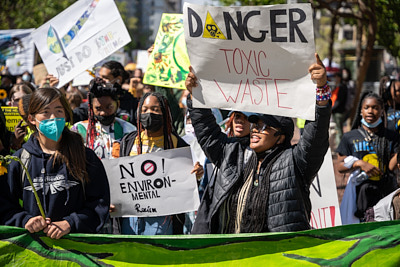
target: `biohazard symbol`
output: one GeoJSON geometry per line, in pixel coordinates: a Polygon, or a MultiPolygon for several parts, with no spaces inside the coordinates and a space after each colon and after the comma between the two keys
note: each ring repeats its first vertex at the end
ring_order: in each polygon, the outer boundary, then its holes
{"type": "Polygon", "coordinates": [[[205,26],[203,33],[203,38],[211,38],[222,39],[226,39],[226,38],[217,25],[214,20],[211,16],[209,12],[207,12],[207,16],[205,26]]]}

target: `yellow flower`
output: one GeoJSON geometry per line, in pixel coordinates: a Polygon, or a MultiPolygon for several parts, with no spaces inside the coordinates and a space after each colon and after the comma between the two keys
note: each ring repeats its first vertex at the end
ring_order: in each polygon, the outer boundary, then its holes
{"type": "Polygon", "coordinates": [[[2,175],[6,173],[7,173],[7,168],[1,165],[4,163],[1,161],[0,162],[0,175],[2,175]]]}

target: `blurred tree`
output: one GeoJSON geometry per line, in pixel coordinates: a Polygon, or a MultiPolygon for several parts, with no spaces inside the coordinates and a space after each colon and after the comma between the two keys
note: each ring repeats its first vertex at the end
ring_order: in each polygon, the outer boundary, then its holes
{"type": "Polygon", "coordinates": [[[40,26],[55,16],[76,1],[74,0],[42,0],[38,1],[32,0],[2,0],[0,11],[0,29],[15,29],[32,28],[36,28],[40,26]]]}

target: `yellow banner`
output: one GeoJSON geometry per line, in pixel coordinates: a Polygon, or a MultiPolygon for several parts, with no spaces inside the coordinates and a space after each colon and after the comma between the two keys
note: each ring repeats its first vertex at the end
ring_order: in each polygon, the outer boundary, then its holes
{"type": "Polygon", "coordinates": [[[6,127],[8,131],[13,132],[14,132],[15,127],[22,119],[18,111],[18,107],[14,107],[2,106],[1,108],[3,112],[6,119],[6,127]]]}

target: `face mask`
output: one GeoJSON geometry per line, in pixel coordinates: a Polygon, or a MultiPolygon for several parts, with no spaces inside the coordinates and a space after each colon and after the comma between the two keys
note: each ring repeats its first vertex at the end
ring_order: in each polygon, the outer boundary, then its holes
{"type": "Polygon", "coordinates": [[[369,128],[376,128],[382,121],[382,119],[380,118],[375,122],[374,123],[370,123],[366,122],[364,118],[361,121],[362,124],[369,128]]]}
{"type": "Polygon", "coordinates": [[[105,116],[96,116],[95,114],[95,119],[103,125],[105,126],[109,126],[110,125],[114,122],[116,114],[111,114],[113,115],[105,116]]]}
{"type": "Polygon", "coordinates": [[[59,139],[62,133],[65,126],[65,118],[52,118],[54,119],[49,119],[40,121],[36,120],[39,122],[39,126],[38,130],[46,137],[57,142],[59,139]]]}
{"type": "Polygon", "coordinates": [[[194,128],[192,124],[186,124],[185,127],[185,131],[186,135],[193,135],[195,136],[194,128]]]}
{"type": "Polygon", "coordinates": [[[151,132],[155,132],[159,130],[162,127],[163,123],[163,116],[159,114],[151,113],[144,113],[140,114],[140,121],[145,129],[151,132]]]}
{"type": "Polygon", "coordinates": [[[186,108],[187,106],[187,99],[185,96],[184,99],[183,97],[181,101],[182,105],[184,105],[186,108]]]}
{"type": "Polygon", "coordinates": [[[27,82],[30,81],[30,76],[26,74],[25,74],[23,75],[22,76],[22,80],[27,82]]]}

